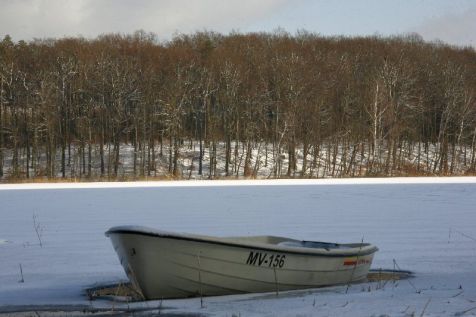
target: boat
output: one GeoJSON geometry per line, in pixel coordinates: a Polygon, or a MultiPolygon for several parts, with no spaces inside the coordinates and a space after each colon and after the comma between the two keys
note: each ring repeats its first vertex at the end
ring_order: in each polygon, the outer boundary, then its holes
{"type": "Polygon", "coordinates": [[[275,236],[219,237],[171,232],[136,226],[120,226],[109,229],[106,234],[110,239],[128,278],[140,297],[147,300],[204,296],[211,296],[263,292],[277,292],[290,290],[314,288],[358,282],[366,278],[372,262],[374,254],[378,249],[373,245],[366,243],[341,244],[324,242],[304,241],[275,236]]]}

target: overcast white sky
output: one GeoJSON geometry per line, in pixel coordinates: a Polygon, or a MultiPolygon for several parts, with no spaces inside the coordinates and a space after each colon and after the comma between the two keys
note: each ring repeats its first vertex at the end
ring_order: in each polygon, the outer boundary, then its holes
{"type": "Polygon", "coordinates": [[[271,31],[281,28],[292,33],[299,29],[304,29],[324,35],[371,35],[375,34],[388,35],[416,32],[420,34],[427,40],[438,39],[451,44],[476,46],[476,0],[154,0],[0,0],[0,38],[8,34],[16,41],[36,38],[74,36],[94,37],[100,34],[113,32],[130,33],[140,29],[158,34],[160,40],[166,40],[178,33],[189,33],[206,30],[227,33],[233,30],[242,32],[271,31]]]}

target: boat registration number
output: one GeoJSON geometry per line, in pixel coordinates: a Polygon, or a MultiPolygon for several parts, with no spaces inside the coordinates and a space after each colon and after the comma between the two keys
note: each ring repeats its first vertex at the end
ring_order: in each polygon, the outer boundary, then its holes
{"type": "Polygon", "coordinates": [[[269,254],[267,253],[250,251],[249,255],[246,261],[246,264],[256,266],[264,266],[276,268],[277,267],[281,268],[283,267],[285,263],[286,255],[280,254],[269,254]]]}

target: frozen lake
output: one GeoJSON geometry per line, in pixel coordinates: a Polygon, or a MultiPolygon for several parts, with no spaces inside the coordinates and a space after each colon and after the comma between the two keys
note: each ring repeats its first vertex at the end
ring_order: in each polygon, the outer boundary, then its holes
{"type": "MultiPolygon", "coordinates": [[[[284,293],[279,296],[260,294],[204,298],[205,307],[201,309],[199,299],[169,300],[163,302],[163,311],[217,315],[279,315],[330,316],[343,315],[366,316],[387,314],[393,316],[421,315],[430,316],[476,315],[476,177],[465,178],[313,180],[305,181],[215,181],[92,184],[0,185],[0,313],[12,310],[12,306],[39,305],[84,305],[102,307],[121,304],[104,301],[89,302],[84,295],[84,288],[126,279],[112,246],[103,233],[114,225],[141,225],[172,231],[222,236],[251,235],[275,235],[307,240],[317,240],[342,243],[364,241],[377,245],[380,250],[374,258],[373,268],[394,268],[394,259],[401,269],[414,271],[416,278],[377,289],[375,284],[353,285],[346,295],[344,287],[339,287],[284,293]],[[34,222],[39,230],[42,247],[34,227],[34,222]],[[25,283],[21,282],[20,263],[25,283]]],[[[159,306],[157,301],[139,305],[159,306]]]]}

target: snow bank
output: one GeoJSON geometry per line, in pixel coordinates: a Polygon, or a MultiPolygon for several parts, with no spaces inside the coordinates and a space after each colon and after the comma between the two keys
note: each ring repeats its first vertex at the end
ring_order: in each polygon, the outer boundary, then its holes
{"type": "Polygon", "coordinates": [[[106,188],[137,188],[160,187],[183,187],[238,186],[272,186],[295,185],[353,185],[392,184],[467,184],[476,183],[476,177],[404,177],[382,178],[349,178],[305,179],[273,179],[265,180],[261,179],[257,180],[194,180],[172,181],[148,181],[126,182],[81,182],[73,183],[69,182],[61,183],[28,183],[6,184],[0,184],[0,190],[43,189],[55,189],[106,188]]]}

